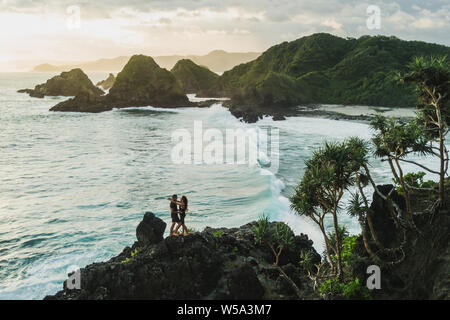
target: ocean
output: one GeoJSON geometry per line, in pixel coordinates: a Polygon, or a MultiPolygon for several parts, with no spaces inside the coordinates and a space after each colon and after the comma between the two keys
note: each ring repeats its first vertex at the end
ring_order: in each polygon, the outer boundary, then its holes
{"type": "MultiPolygon", "coordinates": [[[[18,89],[31,88],[55,75],[43,73],[0,73],[0,299],[41,299],[60,290],[69,270],[111,258],[136,240],[135,229],[146,211],[152,211],[169,224],[170,220],[168,197],[175,193],[188,196],[190,203],[190,210],[186,219],[187,226],[199,231],[206,227],[237,227],[257,219],[264,214],[272,219],[287,222],[297,234],[305,233],[313,240],[318,251],[323,252],[322,236],[315,225],[291,211],[288,198],[304,173],[304,161],[326,140],[341,141],[353,135],[369,140],[372,134],[367,123],[315,118],[291,117],[284,121],[273,121],[269,116],[254,124],[244,124],[234,117],[219,102],[208,108],[163,109],[148,107],[123,109],[97,114],[48,112],[50,107],[68,98],[62,97],[31,98],[26,94],[17,93],[18,89]],[[175,164],[171,155],[175,146],[172,135],[175,130],[194,131],[194,121],[201,122],[204,130],[215,129],[225,133],[227,129],[279,130],[279,149],[275,154],[279,160],[278,171],[270,172],[265,154],[259,154],[257,165],[228,163],[218,164],[175,164]]],[[[378,183],[392,183],[388,166],[374,158],[371,163],[373,175],[378,183]]],[[[339,220],[353,233],[359,233],[358,223],[343,212],[339,220]]],[[[107,73],[90,73],[90,78],[94,83],[107,77],[107,73]]],[[[412,158],[423,161],[433,167],[438,167],[435,159],[412,158]]],[[[405,172],[420,170],[411,166],[405,166],[405,172]]]]}

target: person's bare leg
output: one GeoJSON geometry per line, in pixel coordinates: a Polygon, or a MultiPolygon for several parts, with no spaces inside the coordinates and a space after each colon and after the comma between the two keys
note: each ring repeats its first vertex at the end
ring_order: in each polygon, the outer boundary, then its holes
{"type": "Polygon", "coordinates": [[[178,235],[178,231],[181,225],[182,225],[180,221],[177,225],[177,226],[174,232],[175,235],[178,235]]]}
{"type": "Polygon", "coordinates": [[[170,236],[174,235],[173,234],[173,231],[175,230],[173,230],[175,226],[175,222],[172,222],[172,224],[170,228],[170,236]]]}
{"type": "Polygon", "coordinates": [[[183,230],[183,235],[185,236],[189,235],[187,228],[185,224],[184,223],[182,228],[183,230]]]}

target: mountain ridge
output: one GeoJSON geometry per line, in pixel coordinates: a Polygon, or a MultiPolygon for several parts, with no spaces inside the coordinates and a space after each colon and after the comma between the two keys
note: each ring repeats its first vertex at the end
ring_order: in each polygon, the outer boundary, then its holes
{"type": "MultiPolygon", "coordinates": [[[[169,70],[173,68],[178,61],[185,59],[191,60],[197,64],[206,66],[212,71],[216,73],[221,73],[232,68],[237,65],[248,62],[258,57],[262,53],[252,52],[229,52],[222,50],[215,50],[205,55],[177,55],[157,56],[153,57],[156,63],[161,67],[169,70]]],[[[90,72],[94,71],[99,72],[117,72],[123,69],[123,68],[131,57],[132,56],[121,56],[113,58],[104,58],[80,63],[63,65],[54,65],[47,63],[41,64],[33,68],[32,72],[57,72],[68,71],[76,68],[80,68],[86,72],[90,72]]]]}

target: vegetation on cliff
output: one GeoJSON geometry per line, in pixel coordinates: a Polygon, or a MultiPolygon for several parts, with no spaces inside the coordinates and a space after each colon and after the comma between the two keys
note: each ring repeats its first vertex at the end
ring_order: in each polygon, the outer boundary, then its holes
{"type": "Polygon", "coordinates": [[[192,60],[184,59],[179,61],[178,61],[171,71],[182,87],[186,93],[198,93],[208,89],[213,86],[219,77],[217,74],[211,71],[206,67],[198,65],[191,61],[192,60]]]}
{"type": "Polygon", "coordinates": [[[301,104],[317,103],[363,105],[397,107],[413,107],[416,101],[413,86],[400,86],[394,77],[397,71],[404,72],[409,61],[415,56],[444,55],[450,54],[450,47],[416,41],[404,41],[394,37],[376,36],[364,36],[358,39],[350,38],[345,39],[321,32],[291,42],[285,42],[270,48],[254,61],[240,65],[223,74],[215,87],[211,88],[209,93],[215,96],[232,96],[236,106],[243,104],[256,110],[272,109],[271,113],[278,110],[301,104]]]}
{"type": "Polygon", "coordinates": [[[188,103],[188,98],[172,73],[165,69],[159,67],[151,57],[143,55],[134,55],[129,61],[118,75],[115,82],[108,95],[108,100],[112,101],[120,106],[142,106],[149,105],[158,107],[181,106],[188,103]]]}

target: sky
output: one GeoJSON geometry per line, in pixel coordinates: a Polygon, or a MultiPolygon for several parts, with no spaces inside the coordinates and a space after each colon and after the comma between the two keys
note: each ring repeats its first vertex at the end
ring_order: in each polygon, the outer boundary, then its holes
{"type": "Polygon", "coordinates": [[[393,35],[406,40],[417,40],[450,45],[450,0],[399,0],[395,1],[379,0],[364,1],[348,0],[156,0],[117,0],[113,1],[97,0],[0,0],[0,71],[23,70],[44,62],[57,63],[86,61],[141,53],[149,55],[195,54],[202,55],[217,49],[233,52],[262,52],[273,45],[318,32],[325,32],[344,37],[358,37],[364,35],[393,35]]]}

